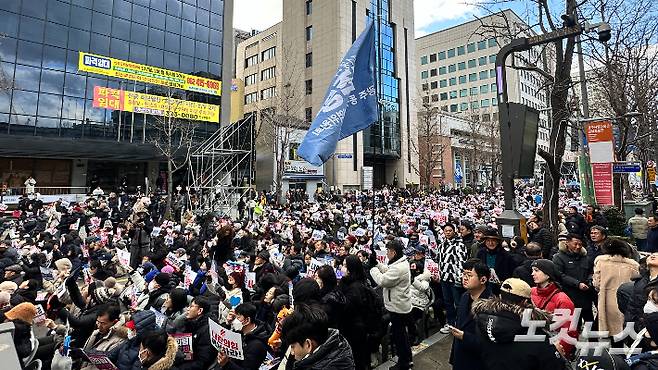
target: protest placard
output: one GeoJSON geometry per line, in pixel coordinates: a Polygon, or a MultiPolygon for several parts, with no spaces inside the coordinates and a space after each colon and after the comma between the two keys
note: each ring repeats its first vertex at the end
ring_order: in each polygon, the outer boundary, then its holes
{"type": "Polygon", "coordinates": [[[116,249],[116,252],[119,263],[123,266],[129,266],[130,264],[131,253],[128,250],[116,249]]]}
{"type": "Polygon", "coordinates": [[[210,333],[211,343],[217,350],[225,353],[229,357],[240,360],[244,360],[244,355],[241,334],[234,332],[222,327],[212,320],[208,320],[210,333]]]}
{"type": "Polygon", "coordinates": [[[46,312],[42,305],[40,304],[39,304],[35,306],[36,308],[36,312],[37,312],[33,320],[34,324],[39,324],[45,321],[46,319],[46,312]]]}
{"type": "Polygon", "coordinates": [[[166,323],[167,319],[167,316],[163,314],[159,311],[156,309],[152,307],[150,310],[155,314],[155,320],[157,325],[161,328],[165,328],[166,323]]]}
{"type": "Polygon", "coordinates": [[[190,266],[187,266],[185,270],[184,279],[184,287],[187,289],[192,285],[196,278],[198,274],[192,270],[190,266]]]}
{"type": "Polygon", "coordinates": [[[440,273],[438,264],[432,260],[428,258],[426,259],[425,260],[425,269],[430,272],[432,278],[435,279],[439,279],[439,273],[440,273]]]}
{"type": "Polygon", "coordinates": [[[93,353],[83,352],[89,361],[91,363],[99,370],[119,370],[109,359],[106,355],[99,353],[93,353]]]}
{"type": "Polygon", "coordinates": [[[246,288],[252,291],[253,291],[256,283],[256,273],[254,272],[247,272],[245,278],[245,282],[246,288]]]}
{"type": "Polygon", "coordinates": [[[388,264],[387,250],[375,250],[378,262],[385,264],[388,264]]]}
{"type": "Polygon", "coordinates": [[[177,333],[173,334],[169,334],[177,341],[179,351],[183,354],[186,361],[189,361],[193,359],[192,337],[192,333],[177,333]]]}

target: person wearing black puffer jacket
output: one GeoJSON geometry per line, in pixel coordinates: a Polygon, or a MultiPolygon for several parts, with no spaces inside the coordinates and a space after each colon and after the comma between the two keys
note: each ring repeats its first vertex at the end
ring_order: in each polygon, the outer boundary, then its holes
{"type": "Polygon", "coordinates": [[[344,315],[345,317],[346,300],[345,296],[341,290],[337,286],[338,282],[333,267],[326,265],[319,268],[316,272],[316,281],[320,287],[321,302],[325,308],[326,311],[329,318],[329,326],[336,329],[343,330],[345,324],[344,315]]]}
{"type": "Polygon", "coordinates": [[[295,305],[295,310],[283,323],[281,332],[285,342],[290,343],[292,353],[287,359],[286,370],[355,370],[354,361],[351,348],[346,339],[337,330],[328,328],[328,318],[322,309],[316,306],[310,306],[303,304],[295,305]]]}
{"type": "Polygon", "coordinates": [[[542,249],[542,257],[546,259],[552,259],[552,251],[554,248],[555,242],[552,233],[547,229],[543,226],[541,216],[533,215],[528,223],[529,234],[528,236],[530,242],[535,242],[541,245],[542,249]]]}
{"type": "Polygon", "coordinates": [[[592,310],[592,297],[596,294],[593,290],[588,264],[587,251],[584,247],[584,238],[577,234],[568,234],[565,242],[561,242],[559,248],[559,252],[553,256],[553,262],[560,277],[561,284],[564,292],[569,296],[575,306],[582,309],[581,318],[586,322],[591,322],[595,319],[592,310]]]}
{"type": "Polygon", "coordinates": [[[349,313],[345,318],[344,330],[341,331],[352,348],[355,365],[356,370],[367,370],[370,362],[370,352],[368,344],[368,333],[370,328],[367,327],[367,316],[371,311],[368,301],[368,291],[364,266],[356,255],[351,255],[346,257],[343,267],[343,272],[344,276],[341,280],[339,286],[346,299],[345,312],[349,313]]]}
{"type": "MultiPolygon", "coordinates": [[[[175,364],[177,368],[183,370],[204,370],[209,368],[212,364],[217,355],[217,350],[211,344],[208,320],[210,319],[210,314],[211,308],[208,299],[202,296],[196,296],[189,306],[186,318],[182,328],[177,332],[182,333],[192,333],[192,345],[193,359],[189,361],[184,361],[175,364]]],[[[215,322],[218,319],[214,318],[215,322]]]]}

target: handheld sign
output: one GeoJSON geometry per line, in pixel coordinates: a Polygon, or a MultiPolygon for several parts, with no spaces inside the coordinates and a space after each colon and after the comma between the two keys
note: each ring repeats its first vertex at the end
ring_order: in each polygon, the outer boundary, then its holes
{"type": "Polygon", "coordinates": [[[222,327],[212,320],[208,320],[210,333],[211,343],[217,350],[226,353],[227,356],[239,360],[244,360],[244,355],[241,334],[234,332],[222,327]]]}
{"type": "Polygon", "coordinates": [[[179,350],[183,353],[185,361],[189,361],[193,359],[192,337],[192,333],[178,333],[174,334],[169,334],[176,340],[179,350]]]}
{"type": "Polygon", "coordinates": [[[118,370],[118,368],[111,362],[107,356],[99,353],[91,353],[83,352],[91,364],[92,363],[98,370],[118,370]]]}

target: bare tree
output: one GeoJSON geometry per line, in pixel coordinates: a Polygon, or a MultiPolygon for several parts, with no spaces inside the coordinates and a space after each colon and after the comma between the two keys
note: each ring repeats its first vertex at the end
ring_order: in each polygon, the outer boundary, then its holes
{"type": "Polygon", "coordinates": [[[153,133],[148,140],[158,151],[165,160],[167,164],[167,203],[165,215],[169,216],[171,208],[173,191],[173,175],[177,172],[187,167],[190,161],[194,146],[194,137],[196,126],[194,122],[184,119],[176,118],[176,112],[178,105],[182,103],[182,100],[175,99],[170,88],[167,93],[168,106],[164,116],[153,116],[153,120],[150,125],[153,133]]]}
{"type": "Polygon", "coordinates": [[[304,103],[304,96],[310,94],[311,91],[305,91],[313,87],[303,87],[299,76],[303,75],[299,69],[295,58],[296,54],[290,47],[284,47],[279,58],[280,62],[277,66],[276,87],[274,95],[264,100],[259,104],[260,120],[256,135],[257,139],[266,144],[272,151],[274,162],[274,174],[273,185],[277,202],[283,202],[283,180],[286,162],[291,143],[292,134],[296,130],[308,128],[309,123],[302,119],[304,103]]]}
{"type": "MultiPolygon", "coordinates": [[[[596,93],[591,100],[593,110],[600,115],[617,117],[618,136],[615,144],[615,156],[618,161],[625,161],[631,151],[638,151],[644,159],[648,157],[649,137],[654,129],[655,121],[651,120],[655,115],[658,98],[658,48],[649,42],[655,42],[658,31],[658,19],[655,15],[658,10],[658,3],[653,0],[596,0],[583,10],[585,18],[601,19],[613,25],[612,39],[605,44],[590,39],[586,46],[586,53],[590,61],[590,85],[596,93]],[[633,118],[628,116],[633,112],[639,112],[641,116],[633,118]]],[[[615,206],[621,207],[625,188],[629,190],[628,177],[615,173],[614,182],[615,206]]],[[[626,196],[631,197],[631,192],[627,191],[626,196]]]]}
{"type": "Polygon", "coordinates": [[[427,91],[417,103],[418,115],[418,143],[412,142],[412,150],[419,158],[418,162],[412,164],[413,170],[419,175],[421,186],[428,188],[434,187],[432,181],[435,168],[440,168],[443,173],[444,169],[443,156],[446,150],[445,135],[443,131],[443,117],[440,110],[437,106],[431,104],[429,92],[427,91]]]}

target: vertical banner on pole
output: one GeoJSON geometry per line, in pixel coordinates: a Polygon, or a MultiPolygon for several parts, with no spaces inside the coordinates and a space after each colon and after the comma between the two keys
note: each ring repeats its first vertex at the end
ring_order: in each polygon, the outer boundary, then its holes
{"type": "Polygon", "coordinates": [[[614,144],[612,123],[609,121],[597,121],[587,124],[585,128],[589,147],[595,198],[598,205],[603,206],[614,204],[613,184],[613,176],[612,165],[614,161],[614,144]]]}

